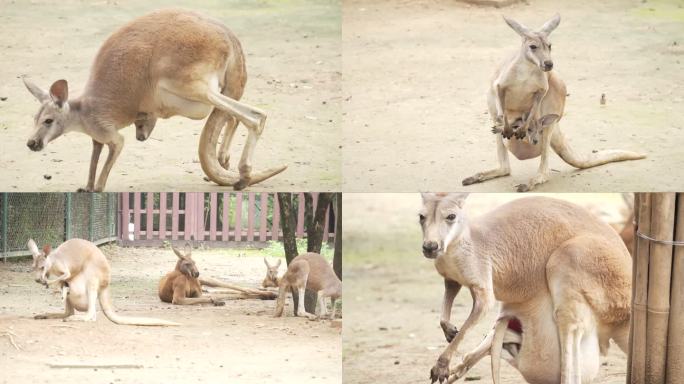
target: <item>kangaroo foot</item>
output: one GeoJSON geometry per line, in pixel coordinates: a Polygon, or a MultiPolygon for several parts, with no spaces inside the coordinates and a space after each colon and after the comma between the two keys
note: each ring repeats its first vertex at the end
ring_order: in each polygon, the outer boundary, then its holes
{"type": "Polygon", "coordinates": [[[448,380],[449,372],[448,364],[449,366],[449,361],[439,358],[437,362],[430,371],[430,375],[431,383],[435,383],[438,380],[440,384],[447,380],[448,380]]]}

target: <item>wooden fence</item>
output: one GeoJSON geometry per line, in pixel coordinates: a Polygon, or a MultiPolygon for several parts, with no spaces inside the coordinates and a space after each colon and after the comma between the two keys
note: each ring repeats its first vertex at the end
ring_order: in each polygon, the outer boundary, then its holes
{"type": "MultiPolygon", "coordinates": [[[[282,239],[279,206],[275,193],[244,193],[240,192],[146,193],[120,193],[119,238],[122,246],[157,246],[165,242],[186,242],[222,245],[240,243],[244,245],[254,245],[272,240],[282,239]]],[[[306,238],[304,193],[300,193],[296,199],[297,215],[296,238],[306,238]]],[[[335,237],[333,211],[328,206],[325,223],[323,241],[331,241],[335,237]]],[[[318,199],[318,193],[313,193],[314,210],[318,199]]]]}

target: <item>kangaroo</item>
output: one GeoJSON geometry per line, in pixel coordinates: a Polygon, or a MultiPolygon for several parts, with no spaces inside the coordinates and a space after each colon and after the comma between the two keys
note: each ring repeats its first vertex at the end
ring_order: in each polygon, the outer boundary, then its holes
{"type": "Polygon", "coordinates": [[[312,290],[317,292],[321,318],[327,317],[327,308],[325,299],[330,296],[332,311],[329,319],[335,319],[336,311],[335,301],[342,296],[342,284],[330,265],[326,261],[322,256],[316,253],[306,253],[296,257],[290,262],[285,273],[279,280],[279,290],[274,317],[278,317],[282,316],[287,293],[290,288],[295,288],[298,292],[299,304],[297,309],[296,316],[306,317],[311,320],[316,319],[315,314],[307,313],[304,308],[304,294],[306,289],[312,290]]]}
{"type": "Polygon", "coordinates": [[[116,313],[111,302],[109,287],[110,279],[110,269],[109,264],[104,255],[97,246],[88,241],[80,239],[71,239],[66,241],[53,251],[49,245],[44,247],[42,253],[38,248],[34,240],[30,239],[28,243],[28,247],[33,256],[33,264],[32,268],[35,281],[46,286],[58,283],[65,305],[65,313],[52,313],[36,315],[35,319],[64,319],[64,321],[96,321],[96,303],[99,297],[100,305],[106,317],[114,323],[124,325],[167,326],[181,325],[178,323],[150,318],[121,316],[116,313]],[[75,315],[75,310],[87,313],[75,315]]]}
{"type": "Polygon", "coordinates": [[[494,124],[494,131],[496,135],[498,168],[485,171],[466,178],[461,182],[465,186],[499,177],[510,175],[509,150],[518,160],[523,160],[540,157],[540,165],[536,174],[528,182],[517,186],[517,192],[526,192],[547,181],[549,177],[548,156],[550,147],[568,164],[579,169],[583,169],[618,161],[644,159],[645,155],[629,151],[619,150],[606,150],[582,156],[573,151],[558,124],[563,115],[567,91],[564,83],[556,72],[552,71],[554,64],[551,55],[551,43],[548,35],[560,24],[560,16],[556,15],[544,24],[540,30],[533,31],[513,20],[504,17],[506,22],[522,39],[521,47],[517,52],[507,58],[497,69],[491,82],[487,95],[489,112],[494,124]],[[545,124],[538,124],[545,117],[545,124]]]}
{"type": "Polygon", "coordinates": [[[198,280],[199,272],[194,261],[191,256],[191,249],[188,243],[186,245],[184,253],[172,246],[172,249],[178,258],[174,271],[168,273],[160,280],[158,293],[161,301],[178,305],[189,305],[210,303],[216,306],[223,306],[226,302],[206,296],[202,297],[202,289],[200,281],[198,280]]]}
{"type": "MultiPolygon", "coordinates": [[[[444,278],[445,288],[440,324],[449,343],[430,372],[431,382],[449,380],[451,358],[466,335],[486,314],[497,300],[501,302],[498,340],[491,334],[490,339],[497,352],[493,353],[492,362],[498,362],[506,334],[515,338],[507,328],[517,332],[522,338],[522,343],[507,345],[507,354],[515,357],[515,366],[529,383],[590,383],[598,372],[598,355],[605,352],[612,338],[624,352],[628,348],[631,290],[631,258],[620,237],[612,228],[581,207],[559,200],[542,197],[530,197],[507,203],[472,221],[467,220],[464,210],[467,194],[422,194],[423,205],[419,214],[423,235],[422,255],[432,260],[438,273],[444,278]],[[473,299],[473,308],[459,331],[449,321],[453,301],[462,286],[468,287],[473,299]]],[[[474,352],[483,353],[489,349],[486,344],[474,352]]],[[[472,357],[452,374],[473,362],[472,357]]]]}
{"type": "Polygon", "coordinates": [[[262,283],[263,288],[275,287],[275,288],[279,287],[280,281],[281,280],[278,276],[278,270],[281,263],[281,259],[278,259],[274,265],[270,265],[266,258],[264,258],[264,262],[267,268],[267,273],[262,283]]]}
{"type": "Polygon", "coordinates": [[[159,117],[165,119],[178,115],[197,120],[208,117],[200,138],[199,158],[203,170],[213,182],[239,190],[267,179],[285,170],[286,165],[252,173],[252,159],[255,146],[263,131],[267,115],[263,111],[238,101],[242,96],[247,78],[244,55],[238,38],[226,27],[218,21],[193,12],[173,9],[156,11],[133,20],[112,34],[101,47],[94,61],[89,79],[82,94],[75,98],[69,98],[67,80],[56,80],[46,92],[24,77],[25,86],[42,104],[35,118],[35,129],[26,144],[33,151],[40,151],[50,142],[65,133],[72,131],[84,133],[91,137],[93,146],[86,191],[102,191],[112,168],[123,147],[124,139],[119,130],[132,124],[136,125],[137,140],[146,140],[159,117]],[[248,128],[248,136],[239,164],[239,174],[229,171],[229,148],[239,122],[248,128]],[[108,145],[109,153],[96,184],[95,179],[98,161],[103,145],[108,145]],[[224,124],[226,128],[217,156],[218,137],[224,124]]]}

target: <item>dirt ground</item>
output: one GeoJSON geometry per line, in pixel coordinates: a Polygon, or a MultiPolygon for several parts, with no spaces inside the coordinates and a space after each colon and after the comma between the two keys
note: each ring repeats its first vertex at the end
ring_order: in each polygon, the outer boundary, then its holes
{"type": "MultiPolygon", "coordinates": [[[[111,32],[130,20],[149,11],[174,5],[205,13],[221,20],[234,31],[241,41],[245,53],[249,78],[242,101],[265,110],[268,115],[265,130],[255,152],[254,170],[285,164],[290,166],[284,173],[250,188],[265,191],[315,190],[320,191],[338,191],[341,180],[340,120],[341,116],[340,66],[340,6],[337,0],[286,1],[268,0],[239,1],[185,0],[172,2],[156,0],[142,2],[126,0],[87,2],[72,0],[50,1],[0,1],[0,100],[0,132],[0,183],[5,191],[74,191],[86,184],[91,148],[91,138],[79,133],[71,133],[54,141],[42,152],[32,153],[25,144],[33,128],[33,116],[40,106],[22,83],[20,76],[26,75],[45,89],[55,80],[63,78],[69,80],[71,96],[78,94],[86,82],[91,64],[99,47],[111,32]]],[[[125,136],[125,146],[108,180],[107,191],[194,190],[217,190],[222,188],[204,180],[197,153],[200,132],[205,122],[176,117],[158,121],[150,139],[138,143],[132,126],[119,131],[125,136]]],[[[235,168],[246,137],[246,128],[239,127],[231,158],[235,168]]]]}
{"type": "Polygon", "coordinates": [[[495,139],[490,132],[491,123],[487,111],[486,90],[497,65],[520,45],[520,38],[502,20],[503,13],[533,28],[538,28],[558,11],[563,19],[552,36],[554,68],[566,83],[569,95],[560,127],[579,154],[604,149],[624,149],[647,153],[648,159],[607,165],[578,172],[555,155],[551,155],[551,181],[537,190],[555,192],[670,191],[684,188],[684,174],[677,172],[684,161],[680,143],[684,137],[684,115],[677,113],[684,99],[684,5],[674,0],[610,0],[598,2],[591,0],[561,1],[529,0],[501,9],[473,6],[457,1],[418,0],[384,1],[348,0],[343,3],[343,45],[344,141],[343,180],[345,191],[368,192],[368,186],[385,192],[428,190],[459,190],[512,192],[517,184],[526,183],[539,166],[538,158],[522,162],[511,158],[512,175],[465,188],[461,186],[461,179],[497,165],[495,139]],[[606,105],[600,105],[601,94],[606,94],[606,105]]]}
{"type": "MultiPolygon", "coordinates": [[[[439,324],[444,282],[436,272],[432,262],[421,255],[421,234],[417,216],[421,201],[419,194],[344,194],[345,215],[344,232],[345,255],[344,272],[346,281],[345,292],[345,318],[343,334],[343,355],[345,383],[356,384],[383,382],[406,384],[428,384],[430,369],[447,344],[439,324]]],[[[624,220],[625,206],[619,195],[563,194],[554,196],[569,200],[589,208],[607,221],[619,225],[624,220]]],[[[625,383],[626,356],[613,344],[604,358],[595,384],[625,383]]],[[[469,216],[474,217],[518,196],[514,194],[476,194],[469,197],[466,207],[469,216]]],[[[464,352],[475,348],[494,323],[496,311],[492,311],[471,336],[466,338],[459,349],[464,352]]],[[[457,296],[452,313],[452,322],[460,328],[471,308],[472,302],[469,293],[463,291],[457,296]]],[[[491,383],[490,359],[486,357],[470,370],[465,380],[486,383],[491,383]]],[[[502,382],[511,384],[525,382],[519,373],[506,363],[502,363],[502,382]]]]}
{"type": "MultiPolygon", "coordinates": [[[[29,262],[0,264],[0,334],[8,329],[16,335],[16,342],[22,351],[15,350],[6,337],[0,337],[0,383],[86,382],[101,383],[206,383],[229,382],[252,383],[340,383],[342,374],[341,359],[341,330],[330,326],[330,321],[312,321],[292,316],[291,299],[285,309],[286,317],[273,318],[274,300],[231,300],[224,307],[202,306],[175,306],[160,302],[156,292],[159,278],[174,267],[176,258],[170,250],[122,248],[109,246],[103,249],[111,263],[113,304],[122,315],[155,317],[182,323],[180,327],[138,327],[113,324],[99,311],[96,323],[63,322],[59,320],[32,320],[35,313],[62,312],[61,298],[32,281],[29,262]],[[144,366],[139,369],[50,369],[47,364],[135,364],[144,366]]],[[[238,251],[221,250],[197,251],[192,252],[201,273],[245,286],[257,287],[266,273],[261,257],[239,257],[238,251]]]]}

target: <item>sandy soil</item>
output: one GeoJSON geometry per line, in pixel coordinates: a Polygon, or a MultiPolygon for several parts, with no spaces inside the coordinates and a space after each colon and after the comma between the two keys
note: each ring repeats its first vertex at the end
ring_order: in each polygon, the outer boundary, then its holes
{"type": "Polygon", "coordinates": [[[345,191],[367,192],[371,188],[388,192],[431,190],[514,191],[514,185],[527,182],[538,167],[538,159],[522,162],[511,158],[512,176],[464,188],[460,185],[463,178],[496,166],[496,147],[487,110],[485,93],[490,79],[500,61],[520,46],[519,37],[500,19],[503,13],[536,29],[556,12],[562,15],[561,24],[552,35],[554,67],[568,87],[565,115],[559,125],[579,153],[616,148],[648,153],[648,159],[603,166],[578,172],[553,154],[551,158],[551,180],[538,191],[664,191],[684,188],[684,174],[677,172],[684,161],[680,143],[684,137],[684,116],[676,112],[684,100],[684,27],[684,9],[679,1],[667,0],[643,2],[639,0],[573,1],[530,0],[504,9],[472,6],[456,1],[381,1],[349,0],[343,4],[343,85],[345,118],[343,123],[344,149],[343,171],[345,191]],[[599,101],[603,92],[608,102],[602,107],[599,101]]]}
{"type": "MultiPolygon", "coordinates": [[[[267,125],[255,153],[254,168],[261,169],[287,163],[288,170],[272,179],[251,188],[255,190],[283,191],[296,190],[338,191],[341,182],[340,85],[340,5],[336,0],[250,1],[182,0],[172,4],[206,13],[221,20],[238,35],[245,51],[249,78],[242,101],[265,110],[268,115],[267,125]]],[[[55,80],[65,77],[69,82],[72,96],[79,93],[88,77],[90,65],[99,47],[109,34],[124,23],[151,10],[170,6],[171,2],[159,0],[141,2],[127,0],[86,2],[73,0],[51,1],[0,1],[0,97],[8,99],[0,102],[0,183],[6,191],[74,191],[86,184],[91,148],[90,138],[76,132],[52,142],[42,153],[31,153],[25,144],[33,128],[33,117],[39,105],[25,89],[19,77],[25,74],[46,89],[55,80]],[[44,175],[52,176],[51,180],[44,179],[44,175]]],[[[110,176],[107,186],[108,191],[155,190],[216,190],[221,188],[204,180],[197,153],[198,137],[205,122],[176,117],[159,121],[150,139],[142,143],[135,140],[135,129],[131,126],[122,130],[126,144],[110,176]]],[[[230,158],[236,166],[247,132],[241,126],[230,158]]]]}
{"type": "MultiPolygon", "coordinates": [[[[443,284],[431,262],[423,257],[420,250],[421,235],[417,220],[420,198],[418,194],[344,194],[345,212],[344,234],[345,254],[345,320],[343,334],[343,355],[345,383],[353,384],[384,382],[407,384],[428,384],[430,369],[447,344],[439,324],[443,284]]],[[[564,194],[556,196],[586,206],[612,223],[622,221],[624,206],[619,195],[564,194]]],[[[599,375],[594,383],[625,383],[626,356],[613,344],[607,357],[603,358],[599,375]]],[[[467,211],[474,217],[512,199],[521,197],[514,194],[478,194],[469,196],[467,211]]],[[[471,336],[464,340],[460,351],[467,351],[475,348],[494,323],[496,311],[492,311],[471,336]]],[[[452,313],[452,321],[459,327],[465,321],[473,302],[467,291],[457,296],[452,313]]],[[[492,382],[488,356],[474,366],[466,376],[466,380],[487,383],[492,382]]],[[[506,363],[502,363],[502,382],[511,384],[524,382],[519,373],[506,363]]]]}
{"type": "MultiPolygon", "coordinates": [[[[292,316],[291,300],[284,318],[271,318],[275,301],[231,300],[224,307],[202,306],[174,306],[160,302],[156,294],[159,278],[174,267],[176,257],[169,250],[120,248],[112,246],[104,249],[111,262],[113,301],[119,312],[124,315],[154,317],[183,323],[180,327],[142,327],[114,325],[99,311],[96,323],[65,323],[59,320],[33,320],[32,316],[39,313],[63,311],[60,298],[33,282],[26,262],[0,264],[0,331],[11,330],[21,351],[14,350],[6,337],[0,337],[0,383],[48,382],[145,383],[175,382],[196,383],[236,382],[245,383],[291,383],[296,382],[319,383],[340,383],[342,374],[341,359],[341,330],[330,326],[330,321],[312,321],[292,316]],[[47,364],[142,364],[142,369],[50,369],[47,364]]],[[[257,286],[265,273],[263,262],[259,257],[238,257],[238,251],[212,250],[192,252],[201,273],[245,286],[257,286]]]]}

